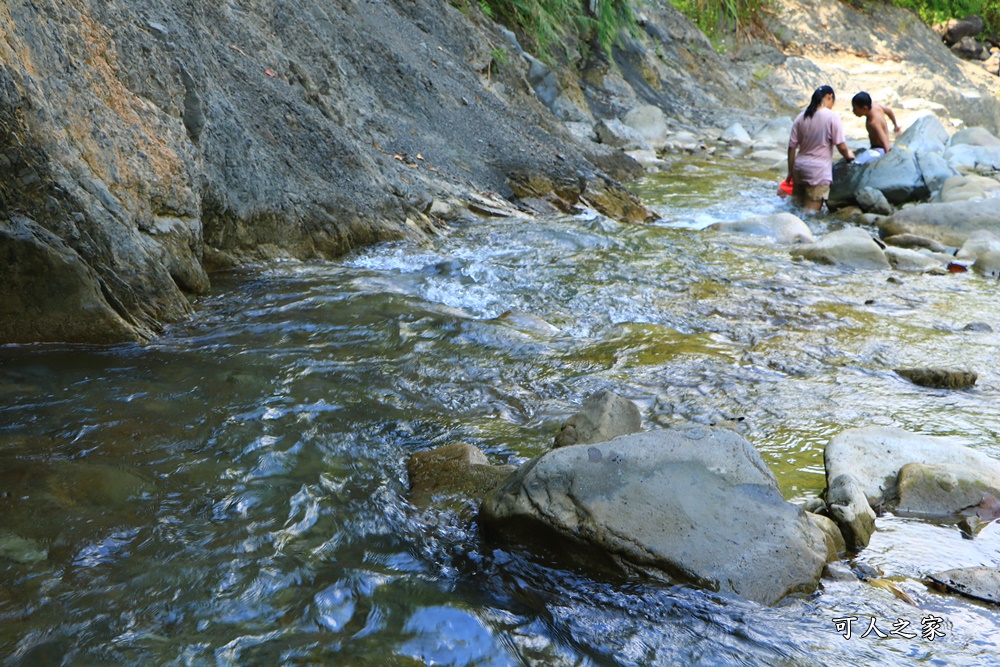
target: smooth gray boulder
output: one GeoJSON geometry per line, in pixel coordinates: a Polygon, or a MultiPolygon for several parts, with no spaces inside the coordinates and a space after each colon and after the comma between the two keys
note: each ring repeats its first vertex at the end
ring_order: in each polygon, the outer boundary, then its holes
{"type": "Polygon", "coordinates": [[[869,504],[865,495],[858,483],[850,474],[840,474],[830,480],[826,493],[827,511],[840,530],[847,548],[856,551],[869,545],[871,535],[875,532],[875,523],[876,515],[869,504]]]}
{"type": "Polygon", "coordinates": [[[975,599],[1000,604],[1000,569],[993,567],[971,567],[950,570],[928,576],[931,581],[950,590],[975,599]]]}
{"type": "Polygon", "coordinates": [[[972,267],[973,271],[985,277],[994,278],[1000,278],[1000,251],[992,250],[985,252],[978,256],[972,267]]]}
{"type": "Polygon", "coordinates": [[[918,165],[926,186],[931,193],[939,191],[947,179],[957,175],[959,173],[945,161],[940,152],[919,151],[915,153],[918,165]]]}
{"type": "Polygon", "coordinates": [[[815,239],[808,225],[800,218],[790,213],[779,213],[767,216],[750,218],[745,220],[733,222],[721,222],[710,225],[708,229],[729,232],[773,237],[778,243],[788,244],[803,243],[813,243],[815,239]]]}
{"type": "Polygon", "coordinates": [[[790,118],[781,117],[769,120],[764,123],[752,133],[752,138],[755,146],[766,147],[787,147],[793,122],[790,118]]]}
{"type": "Polygon", "coordinates": [[[964,144],[976,146],[1000,146],[1000,140],[984,127],[970,127],[957,132],[950,138],[950,146],[955,146],[960,144],[964,144]]]}
{"type": "Polygon", "coordinates": [[[568,419],[555,439],[555,446],[560,447],[573,445],[608,441],[616,437],[639,432],[641,428],[641,415],[637,406],[631,401],[608,390],[602,390],[589,397],[584,401],[580,411],[568,419]]]}
{"type": "Polygon", "coordinates": [[[927,114],[913,121],[895,141],[894,146],[904,146],[914,153],[943,153],[949,143],[950,139],[948,132],[937,118],[932,114],[927,114]]]}
{"type": "Polygon", "coordinates": [[[935,202],[942,202],[967,201],[975,199],[984,199],[986,195],[982,187],[972,178],[968,176],[958,175],[947,179],[941,186],[939,193],[934,199],[935,202]]]}
{"type": "Polygon", "coordinates": [[[862,166],[862,172],[857,181],[857,191],[872,188],[881,191],[890,204],[896,205],[927,198],[930,192],[923,178],[915,153],[905,146],[895,146],[889,153],[877,160],[862,166]]]}
{"type": "Polygon", "coordinates": [[[968,239],[970,234],[977,230],[987,230],[1000,234],[1000,200],[993,199],[960,202],[924,204],[903,209],[889,217],[879,221],[878,225],[882,238],[899,234],[912,234],[935,240],[949,246],[959,247],[968,239]]]}
{"type": "Polygon", "coordinates": [[[662,148],[666,141],[667,133],[666,117],[662,109],[653,105],[641,105],[631,110],[622,118],[622,122],[627,126],[637,131],[653,149],[662,148]]]}
{"type": "Polygon", "coordinates": [[[953,168],[961,173],[980,171],[990,172],[1000,170],[1000,146],[983,146],[967,144],[957,144],[948,148],[943,155],[943,159],[953,168]]]}
{"type": "Polygon", "coordinates": [[[962,445],[950,438],[921,435],[894,428],[882,427],[867,427],[846,430],[832,438],[826,447],[824,455],[827,480],[832,480],[843,474],[850,475],[854,479],[872,507],[895,501],[897,497],[897,478],[902,467],[910,463],[939,464],[961,466],[1000,478],[1000,462],[982,453],[962,445]]]}
{"type": "Polygon", "coordinates": [[[752,144],[753,140],[745,128],[739,123],[735,123],[727,128],[719,137],[721,141],[732,144],[736,144],[746,146],[752,144]]]}
{"type": "Polygon", "coordinates": [[[827,234],[814,243],[793,249],[792,255],[823,264],[836,265],[859,269],[889,269],[890,265],[882,249],[864,229],[851,227],[827,234]]]}
{"type": "Polygon", "coordinates": [[[827,558],[827,534],[800,509],[784,500],[775,478],[750,443],[729,429],[696,426],[686,426],[620,437],[606,443],[556,448],[522,466],[505,485],[486,498],[480,516],[488,540],[510,540],[537,546],[575,561],[623,572],[640,572],[655,578],[692,583],[721,593],[734,594],[765,604],[773,604],[790,593],[815,591],[827,558]]]}
{"type": "Polygon", "coordinates": [[[984,230],[978,230],[971,233],[963,245],[958,250],[955,254],[956,259],[974,261],[987,252],[996,251],[1000,251],[1000,236],[992,232],[984,230]]]}
{"type": "Polygon", "coordinates": [[[906,272],[921,273],[942,268],[943,262],[923,252],[909,249],[889,246],[884,251],[885,256],[894,270],[906,272]]]}
{"type": "Polygon", "coordinates": [[[995,476],[983,471],[959,465],[940,464],[908,463],[901,468],[897,478],[898,500],[897,511],[942,516],[957,515],[963,511],[980,505],[986,495],[1000,496],[1000,476],[995,476]]]}

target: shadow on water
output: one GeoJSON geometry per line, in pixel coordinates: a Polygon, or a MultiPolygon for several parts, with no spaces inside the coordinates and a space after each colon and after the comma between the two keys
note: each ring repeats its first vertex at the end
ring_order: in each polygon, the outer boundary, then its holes
{"type": "Polygon", "coordinates": [[[511,220],[465,226],[432,247],[390,243],[332,263],[282,263],[261,272],[218,275],[192,321],[174,326],[151,345],[104,348],[33,346],[0,348],[0,658],[4,665],[436,664],[441,665],[979,665],[995,656],[1000,635],[992,608],[927,590],[920,581],[929,571],[998,562],[1000,532],[992,525],[975,541],[962,540],[956,528],[887,516],[860,561],[877,566],[917,603],[917,607],[868,582],[827,582],[815,596],[791,597],[772,609],[708,592],[641,581],[606,582],[521,553],[484,545],[469,517],[476,509],[416,511],[406,500],[406,460],[412,453],[461,440],[478,445],[494,463],[520,463],[546,449],[562,421],[592,392],[607,387],[638,403],[647,429],[688,421],[731,424],[757,445],[791,500],[815,497],[824,486],[822,448],[833,434],[852,426],[893,425],[928,434],[952,435],[997,456],[997,334],[963,332],[964,323],[992,318],[997,287],[972,275],[902,277],[901,284],[887,283],[887,272],[848,272],[791,261],[786,250],[757,239],[697,230],[710,222],[775,211],[771,177],[722,164],[672,174],[638,186],[666,215],[661,226],[624,226],[599,217],[511,220]],[[981,381],[970,391],[944,392],[914,387],[892,372],[897,366],[938,364],[975,368],[981,381]],[[860,638],[872,617],[885,632],[900,618],[918,629],[928,614],[946,619],[944,638],[860,638]],[[833,618],[858,617],[851,640],[837,633],[833,618]]]}

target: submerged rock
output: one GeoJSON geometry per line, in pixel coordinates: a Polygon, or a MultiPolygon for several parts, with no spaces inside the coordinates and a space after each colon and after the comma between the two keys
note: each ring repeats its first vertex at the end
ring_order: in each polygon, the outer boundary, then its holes
{"type": "Polygon", "coordinates": [[[928,576],[931,581],[947,589],[975,599],[1000,604],[1000,569],[989,567],[970,567],[950,570],[928,576]]]}
{"type": "Polygon", "coordinates": [[[31,564],[48,559],[48,551],[38,541],[20,536],[8,531],[0,531],[0,556],[21,564],[31,564]]]}
{"type": "Polygon", "coordinates": [[[897,373],[908,380],[920,386],[933,388],[956,389],[966,388],[974,385],[979,377],[975,372],[962,370],[939,368],[912,368],[910,369],[896,369],[897,373]]]}
{"type": "Polygon", "coordinates": [[[692,426],[620,437],[608,442],[557,448],[527,463],[484,502],[481,518],[488,536],[531,544],[585,564],[626,572],[639,571],[654,577],[693,583],[718,592],[736,594],[769,605],[791,593],[815,591],[827,557],[827,534],[799,508],[783,500],[775,478],[748,441],[728,429],[692,426]]]}
{"type": "Polygon", "coordinates": [[[461,496],[469,498],[480,499],[501,484],[517,468],[509,465],[492,466],[484,453],[471,444],[460,442],[413,454],[408,461],[407,468],[411,487],[410,498],[413,504],[421,508],[429,506],[436,496],[461,496]]]}
{"type": "Polygon", "coordinates": [[[585,400],[580,411],[568,419],[555,439],[555,447],[608,441],[616,437],[639,432],[641,428],[641,415],[636,405],[631,401],[608,390],[601,390],[585,400]]]}

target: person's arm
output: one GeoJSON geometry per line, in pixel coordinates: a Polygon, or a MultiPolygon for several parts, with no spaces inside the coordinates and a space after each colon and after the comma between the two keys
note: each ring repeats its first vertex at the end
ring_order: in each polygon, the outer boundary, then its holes
{"type": "Polygon", "coordinates": [[[785,180],[790,182],[793,178],[795,159],[797,151],[796,147],[789,146],[787,154],[788,172],[785,180]]]}
{"type": "MultiPolygon", "coordinates": [[[[894,133],[899,133],[900,129],[893,111],[889,106],[881,105],[882,109],[884,113],[891,121],[893,125],[893,129],[894,133]]],[[[888,147],[888,142],[885,143],[886,147],[888,147]]]]}
{"type": "Polygon", "coordinates": [[[852,162],[855,158],[855,156],[851,150],[847,147],[846,143],[841,143],[837,144],[836,148],[847,162],[852,162]]]}

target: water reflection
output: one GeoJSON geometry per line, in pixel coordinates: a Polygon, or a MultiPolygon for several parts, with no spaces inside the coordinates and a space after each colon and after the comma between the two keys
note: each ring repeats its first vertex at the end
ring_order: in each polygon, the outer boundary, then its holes
{"type": "Polygon", "coordinates": [[[774,209],[766,175],[703,165],[642,186],[667,214],[664,226],[622,226],[595,216],[463,226],[431,249],[404,244],[376,247],[336,263],[284,263],[260,272],[215,276],[213,294],[199,302],[197,316],[149,345],[102,348],[43,346],[0,349],[0,651],[7,665],[68,664],[830,665],[939,663],[977,666],[997,651],[997,625],[988,607],[926,590],[919,580],[931,570],[997,561],[993,526],[971,543],[952,529],[886,516],[862,560],[878,566],[918,603],[918,609],[871,583],[829,583],[817,596],[790,599],[771,609],[686,588],[635,582],[604,582],[480,542],[468,508],[418,512],[406,501],[405,460],[414,452],[461,440],[478,445],[496,463],[519,463],[543,450],[585,395],[607,387],[636,401],[649,428],[687,420],[731,425],[757,445],[790,499],[813,498],[823,487],[822,447],[832,435],[849,426],[893,425],[928,434],[953,436],[997,456],[997,333],[962,331],[965,323],[992,318],[997,286],[971,275],[910,276],[889,284],[886,272],[848,272],[791,261],[786,250],[752,238],[689,229],[774,209]],[[919,621],[928,612],[948,618],[947,635],[935,641],[843,637],[834,630],[834,616],[919,621]],[[895,366],[945,364],[976,368],[981,380],[971,391],[946,392],[917,388],[892,373],[895,366]]]}

